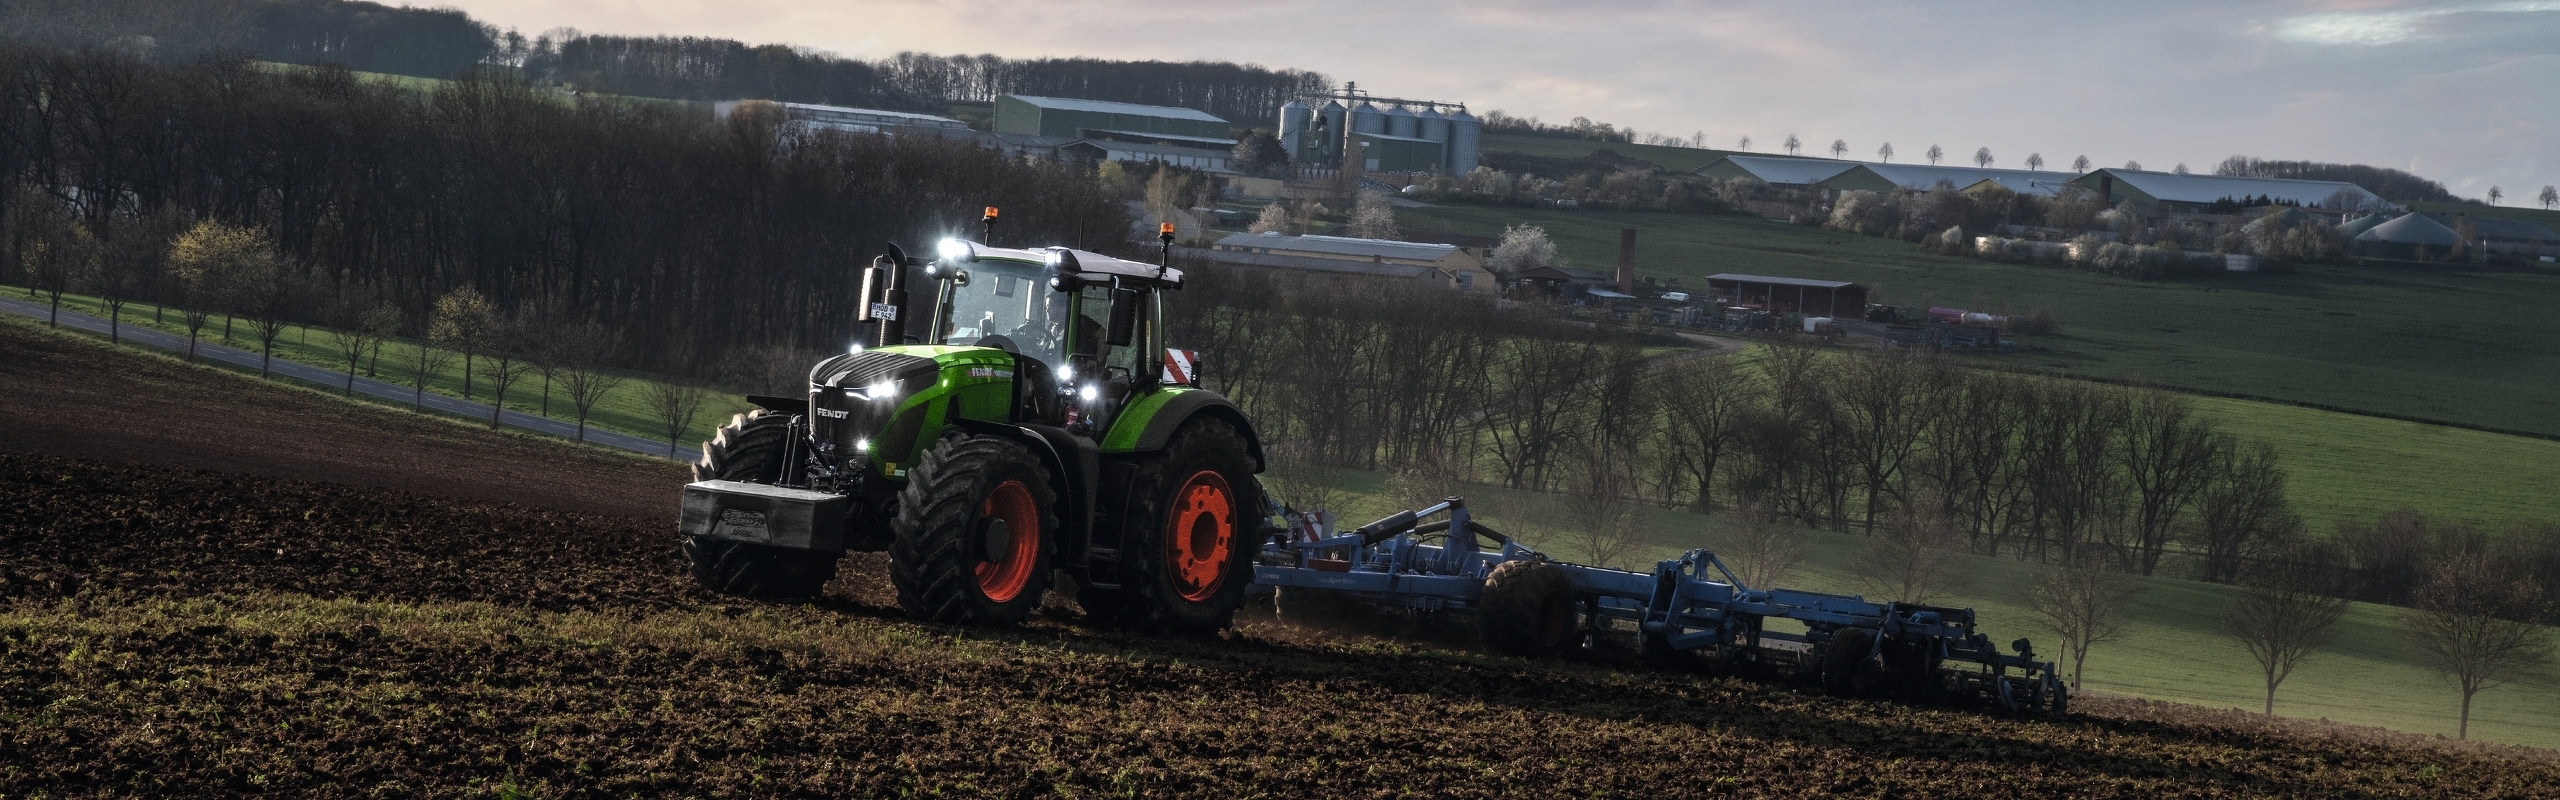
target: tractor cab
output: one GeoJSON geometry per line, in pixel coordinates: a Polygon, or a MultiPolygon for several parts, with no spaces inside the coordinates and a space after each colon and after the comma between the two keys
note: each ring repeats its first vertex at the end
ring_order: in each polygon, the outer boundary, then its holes
{"type": "Polygon", "coordinates": [[[1064,247],[1007,249],[959,239],[942,240],[925,274],[936,283],[932,318],[921,342],[932,345],[995,348],[1039,364],[1058,386],[1060,418],[1048,421],[1090,438],[1100,438],[1120,411],[1136,398],[1158,388],[1162,370],[1161,291],[1181,287],[1181,271],[1064,247]]]}

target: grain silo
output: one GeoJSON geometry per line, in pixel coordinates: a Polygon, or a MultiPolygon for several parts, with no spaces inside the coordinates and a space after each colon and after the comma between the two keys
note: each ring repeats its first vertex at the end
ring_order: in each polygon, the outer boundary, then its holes
{"type": "Polygon", "coordinates": [[[1278,120],[1277,135],[1284,153],[1293,161],[1302,160],[1301,149],[1302,141],[1310,125],[1313,113],[1309,106],[1302,101],[1294,99],[1281,107],[1278,120]]]}
{"type": "Polygon", "coordinates": [[[1482,131],[1482,122],[1461,108],[1449,117],[1450,133],[1447,153],[1449,173],[1462,176],[1477,167],[1482,131]]]}
{"type": "Polygon", "coordinates": [[[1385,114],[1369,102],[1363,101],[1349,111],[1351,122],[1351,131],[1355,133],[1380,134],[1385,133],[1385,114]]]}
{"type": "Polygon", "coordinates": [[[1449,140],[1449,127],[1447,118],[1434,108],[1426,107],[1416,115],[1418,138],[1441,143],[1445,146],[1449,140]]]}
{"type": "Polygon", "coordinates": [[[1315,110],[1316,119],[1322,122],[1321,135],[1313,137],[1314,141],[1305,142],[1312,159],[1330,163],[1341,158],[1339,150],[1347,123],[1347,109],[1337,101],[1329,99],[1315,110]]]}
{"type": "Polygon", "coordinates": [[[1386,122],[1385,133],[1390,136],[1409,138],[1417,138],[1417,119],[1414,113],[1402,105],[1398,105],[1386,111],[1386,122]]]}

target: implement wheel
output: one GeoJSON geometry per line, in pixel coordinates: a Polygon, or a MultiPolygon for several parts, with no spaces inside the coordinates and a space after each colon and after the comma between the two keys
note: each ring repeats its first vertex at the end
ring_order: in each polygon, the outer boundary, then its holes
{"type": "Polygon", "coordinates": [[[1046,468],[1024,447],[1002,438],[948,438],[937,444],[914,470],[900,500],[890,549],[892,582],[896,586],[901,607],[918,619],[951,624],[1017,624],[1038,604],[1051,579],[1050,558],[1058,525],[1054,510],[1055,497],[1046,468]]]}
{"type": "Polygon", "coordinates": [[[1479,632],[1485,645],[1494,652],[1532,658],[1559,656],[1575,642],[1579,617],[1571,581],[1562,568],[1548,561],[1516,560],[1500,564],[1488,575],[1480,599],[1479,632]]]}
{"type": "MultiPolygon", "coordinates": [[[[835,575],[840,554],[689,535],[682,544],[696,582],[717,593],[766,600],[789,600],[815,597],[835,575]]],[[[723,480],[768,484],[778,481],[791,431],[791,417],[759,410],[735,416],[713,439],[704,443],[702,459],[693,466],[694,481],[723,480]]]]}
{"type": "Polygon", "coordinates": [[[1229,627],[1253,577],[1252,560],[1261,543],[1266,510],[1245,437],[1224,421],[1195,417],[1180,428],[1161,457],[1140,465],[1132,485],[1132,501],[1119,517],[1102,523],[1122,527],[1120,589],[1084,589],[1077,598],[1090,617],[1102,623],[1153,634],[1204,635],[1229,627]]]}
{"type": "Polygon", "coordinates": [[[1865,629],[1852,627],[1841,629],[1833,635],[1823,654],[1821,680],[1825,689],[1836,696],[1855,696],[1865,694],[1873,688],[1874,672],[1868,657],[1874,643],[1874,633],[1865,629]]]}

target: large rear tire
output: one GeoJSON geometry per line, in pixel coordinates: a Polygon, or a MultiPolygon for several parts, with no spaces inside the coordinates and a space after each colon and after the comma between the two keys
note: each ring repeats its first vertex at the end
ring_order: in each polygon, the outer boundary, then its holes
{"type": "Polygon", "coordinates": [[[1158,635],[1204,635],[1229,627],[1252,579],[1252,562],[1260,543],[1265,507],[1246,439],[1230,425],[1214,418],[1194,418],[1179,428],[1162,456],[1141,465],[1133,481],[1131,506],[1117,519],[1104,522],[1122,528],[1120,589],[1085,589],[1078,598],[1089,616],[1105,624],[1158,635]]]}
{"type": "MultiPolygon", "coordinates": [[[[793,600],[818,596],[835,575],[840,554],[689,535],[682,544],[696,582],[717,593],[763,600],[793,600]]],[[[704,443],[702,459],[692,466],[695,481],[720,480],[773,484],[779,479],[792,428],[791,416],[758,410],[736,416],[711,440],[704,443]]]]}
{"type": "Polygon", "coordinates": [[[1501,563],[1487,576],[1480,599],[1479,632],[1486,646],[1494,652],[1532,658],[1559,656],[1574,643],[1579,617],[1571,581],[1562,568],[1550,562],[1523,559],[1501,563]]]}
{"type": "Polygon", "coordinates": [[[950,624],[1007,625],[1019,623],[1041,600],[1052,580],[1050,563],[1059,525],[1049,473],[1029,450],[1012,441],[990,437],[945,438],[933,448],[911,474],[909,485],[902,493],[890,548],[891,574],[902,608],[918,619],[950,624]]]}

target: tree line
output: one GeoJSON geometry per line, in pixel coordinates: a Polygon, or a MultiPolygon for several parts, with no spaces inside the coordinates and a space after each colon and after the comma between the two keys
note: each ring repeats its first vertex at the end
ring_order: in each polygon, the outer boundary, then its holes
{"type": "Polygon", "coordinates": [[[501,33],[456,9],[392,6],[359,0],[25,0],[0,6],[0,38],[67,48],[104,45],[167,64],[182,64],[211,53],[228,50],[250,52],[265,60],[294,64],[336,63],[355,70],[441,78],[455,76],[486,60],[501,47],[501,33]]]}
{"type": "Polygon", "coordinates": [[[2268,545],[2300,534],[2275,449],[2223,430],[2174,392],[1968,370],[1922,352],[1839,350],[1778,339],[1751,358],[1646,355],[1640,334],[1577,326],[1531,309],[1497,309],[1490,301],[1416,296],[1401,288],[1272,285],[1250,274],[1205,267],[1176,321],[1176,339],[1201,350],[1215,386],[1232,394],[1275,439],[1325,465],[1392,472],[1422,471],[1522,490],[1590,494],[1659,507],[1733,511],[1849,533],[1921,528],[1946,531],[1949,545],[1978,553],[2042,561],[2094,556],[2130,572],[2153,575],[2173,559],[2226,583],[2268,545]]]}
{"type": "Polygon", "coordinates": [[[467,286],[501,307],[555,320],[593,321],[625,336],[624,366],[707,377],[733,348],[835,348],[852,337],[856,271],[892,241],[912,246],[965,230],[983,205],[1006,207],[1005,236],[1105,248],[1125,239],[1127,212],[1075,166],[1025,163],[973,146],[930,138],[794,131],[767,110],[715,121],[704,107],[565,97],[512,77],[475,74],[429,93],[360,80],[343,68],[263,69],[240,57],[210,57],[180,67],[157,66],[127,52],[0,46],[0,267],[19,280],[60,290],[82,275],[101,293],[235,316],[263,308],[290,322],[319,322],[332,305],[394,306],[418,333],[437,298],[467,286]],[[273,246],[278,265],[251,289],[213,292],[171,273],[167,252],[177,233],[205,220],[258,230],[273,246]],[[114,277],[81,267],[73,252],[95,252],[114,277]]]}

